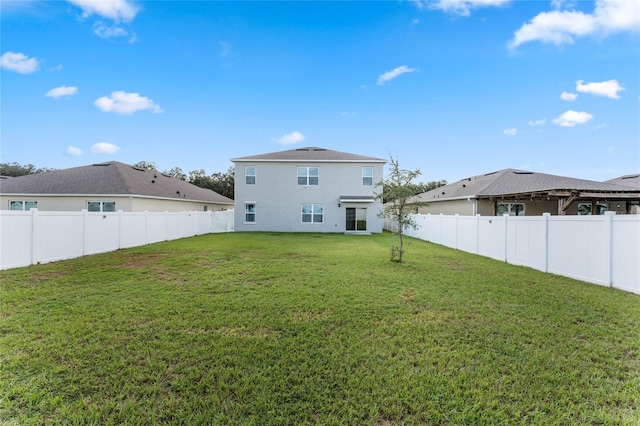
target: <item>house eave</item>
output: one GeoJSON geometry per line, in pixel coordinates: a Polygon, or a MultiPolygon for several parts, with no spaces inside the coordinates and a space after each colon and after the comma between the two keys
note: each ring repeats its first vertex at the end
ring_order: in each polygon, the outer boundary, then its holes
{"type": "Polygon", "coordinates": [[[131,194],[71,194],[57,193],[53,194],[47,193],[0,193],[0,196],[19,197],[69,197],[96,198],[100,197],[119,198],[136,198],[160,200],[203,203],[213,204],[234,205],[234,202],[228,202],[207,200],[203,200],[187,198],[176,198],[145,195],[131,194]]]}

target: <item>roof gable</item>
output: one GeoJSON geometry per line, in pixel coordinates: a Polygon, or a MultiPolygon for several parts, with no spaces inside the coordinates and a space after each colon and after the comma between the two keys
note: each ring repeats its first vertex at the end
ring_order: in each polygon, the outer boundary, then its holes
{"type": "Polygon", "coordinates": [[[244,161],[269,162],[311,161],[324,162],[373,162],[386,163],[386,160],[377,158],[358,155],[316,147],[304,147],[295,149],[250,156],[242,157],[231,159],[232,162],[244,161]]]}
{"type": "Polygon", "coordinates": [[[126,195],[201,201],[222,204],[234,204],[232,200],[208,189],[198,187],[187,182],[170,176],[164,175],[158,171],[143,169],[115,161],[28,175],[7,179],[0,180],[0,193],[7,194],[71,195],[126,195]]]}

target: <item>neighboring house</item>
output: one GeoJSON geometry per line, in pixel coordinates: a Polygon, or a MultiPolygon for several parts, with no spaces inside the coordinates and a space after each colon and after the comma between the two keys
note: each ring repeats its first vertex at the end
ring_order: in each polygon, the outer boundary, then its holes
{"type": "Polygon", "coordinates": [[[383,168],[386,160],[313,147],[295,149],[232,159],[235,164],[235,231],[314,232],[356,232],[382,233],[383,221],[377,216],[382,207],[381,201],[375,199],[375,184],[383,179],[383,168]]]}
{"type": "Polygon", "coordinates": [[[606,183],[616,184],[620,185],[629,186],[634,188],[640,190],[640,174],[629,174],[631,175],[626,175],[606,181],[606,183]]]}
{"type": "Polygon", "coordinates": [[[415,196],[415,200],[426,204],[418,209],[419,213],[497,216],[505,214],[523,216],[535,216],[547,212],[554,215],[580,215],[603,214],[607,211],[614,211],[619,214],[638,213],[638,206],[640,202],[640,189],[608,182],[598,182],[514,169],[506,169],[464,179],[415,196]]]}
{"type": "Polygon", "coordinates": [[[233,208],[233,200],[208,189],[201,188],[179,179],[163,174],[158,171],[144,169],[114,161],[16,177],[0,179],[0,210],[28,210],[35,208],[45,211],[78,211],[82,210],[112,212],[121,210],[126,212],[159,211],[215,211],[233,208]]]}

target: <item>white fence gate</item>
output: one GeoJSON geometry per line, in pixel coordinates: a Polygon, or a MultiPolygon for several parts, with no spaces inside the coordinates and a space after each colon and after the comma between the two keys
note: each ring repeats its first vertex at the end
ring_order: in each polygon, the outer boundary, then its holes
{"type": "Polygon", "coordinates": [[[121,212],[101,213],[85,211],[77,212],[39,211],[33,208],[30,212],[0,210],[0,269],[6,269],[106,252],[163,241],[172,240],[210,233],[233,232],[233,210],[214,212],[121,212]]]}
{"type": "MultiPolygon", "coordinates": [[[[478,216],[425,215],[417,214],[412,216],[419,225],[417,230],[405,228],[406,235],[460,250],[543,271],[640,294],[640,215],[615,215],[613,211],[601,216],[553,216],[546,214],[539,216],[478,216]]],[[[390,221],[385,221],[385,229],[393,231],[390,221]]]]}

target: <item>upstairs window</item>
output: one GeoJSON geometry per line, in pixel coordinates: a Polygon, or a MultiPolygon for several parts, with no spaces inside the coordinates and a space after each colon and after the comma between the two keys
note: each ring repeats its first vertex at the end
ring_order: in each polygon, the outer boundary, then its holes
{"type": "Polygon", "coordinates": [[[10,200],[9,205],[10,210],[19,211],[28,211],[32,208],[37,208],[37,201],[11,201],[10,200]]]}
{"type": "Polygon", "coordinates": [[[87,207],[89,212],[115,212],[115,202],[109,201],[88,201],[87,207]]]}
{"type": "Polygon", "coordinates": [[[305,223],[323,223],[323,218],[324,208],[322,204],[301,204],[302,222],[305,223]]]}
{"type": "Polygon", "coordinates": [[[362,170],[362,185],[365,186],[372,186],[373,184],[373,167],[363,167],[362,170]]]}
{"type": "Polygon", "coordinates": [[[248,185],[255,185],[256,183],[256,166],[245,166],[245,184],[248,185]]]}
{"type": "Polygon", "coordinates": [[[303,186],[317,186],[319,182],[319,167],[297,167],[297,179],[298,185],[303,186]]]}

